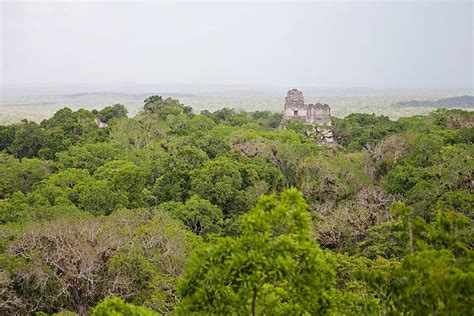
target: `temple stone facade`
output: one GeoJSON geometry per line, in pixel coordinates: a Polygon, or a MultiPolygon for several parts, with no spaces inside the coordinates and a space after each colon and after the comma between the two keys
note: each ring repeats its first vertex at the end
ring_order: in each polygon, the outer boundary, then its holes
{"type": "Polygon", "coordinates": [[[285,101],[283,112],[283,119],[286,120],[297,119],[308,125],[314,125],[305,132],[306,136],[317,135],[318,143],[327,143],[325,144],[335,143],[334,134],[330,127],[331,123],[330,109],[329,105],[320,103],[314,104],[305,104],[304,101],[303,93],[297,89],[293,89],[288,91],[285,101]]]}
{"type": "Polygon", "coordinates": [[[284,109],[283,114],[284,119],[298,119],[307,124],[311,124],[325,126],[331,126],[330,109],[329,105],[325,104],[318,103],[314,104],[305,104],[304,101],[303,93],[297,89],[293,89],[288,91],[285,101],[284,109]]]}

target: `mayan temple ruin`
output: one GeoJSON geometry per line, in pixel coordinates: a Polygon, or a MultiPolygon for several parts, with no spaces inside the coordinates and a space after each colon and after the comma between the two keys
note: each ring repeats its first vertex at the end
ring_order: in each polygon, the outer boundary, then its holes
{"type": "Polygon", "coordinates": [[[322,126],[331,126],[330,109],[329,105],[325,104],[318,103],[314,104],[305,104],[304,101],[303,93],[297,89],[293,89],[288,91],[286,98],[284,107],[283,116],[286,119],[298,119],[307,124],[312,124],[322,126]]]}
{"type": "MultiPolygon", "coordinates": [[[[312,104],[305,104],[304,101],[303,93],[297,89],[293,89],[288,91],[285,101],[283,112],[283,118],[287,120],[293,119],[297,119],[306,124],[314,125],[314,132],[318,133],[320,136],[320,141],[326,143],[330,143],[334,142],[334,134],[329,128],[331,124],[330,108],[329,105],[320,103],[312,104]]],[[[307,134],[311,134],[313,131],[307,131],[307,134]]]]}

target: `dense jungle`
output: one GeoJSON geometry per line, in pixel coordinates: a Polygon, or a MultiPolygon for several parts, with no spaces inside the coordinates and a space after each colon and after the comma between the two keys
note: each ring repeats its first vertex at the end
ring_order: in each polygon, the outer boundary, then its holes
{"type": "Polygon", "coordinates": [[[125,106],[116,104],[97,110],[72,110],[66,107],[40,123],[24,120],[19,123],[0,126],[0,315],[9,315],[428,315],[472,315],[474,303],[473,207],[474,203],[474,111],[439,109],[425,116],[402,117],[397,120],[372,114],[356,113],[343,118],[332,117],[331,127],[335,138],[335,144],[321,143],[319,133],[306,133],[312,128],[298,121],[284,121],[281,114],[268,111],[243,112],[227,108],[199,113],[175,99],[151,95],[136,116],[129,117],[125,106]]]}

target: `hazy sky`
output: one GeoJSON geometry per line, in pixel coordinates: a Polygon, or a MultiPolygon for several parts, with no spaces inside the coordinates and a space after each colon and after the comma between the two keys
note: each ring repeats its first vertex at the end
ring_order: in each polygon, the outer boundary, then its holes
{"type": "Polygon", "coordinates": [[[138,83],[210,83],[329,87],[422,88],[473,88],[473,6],[471,2],[388,2],[244,3],[164,3],[149,2],[139,3],[131,2],[49,2],[33,3],[3,2],[1,6],[1,39],[2,57],[1,72],[3,84],[138,83]]]}

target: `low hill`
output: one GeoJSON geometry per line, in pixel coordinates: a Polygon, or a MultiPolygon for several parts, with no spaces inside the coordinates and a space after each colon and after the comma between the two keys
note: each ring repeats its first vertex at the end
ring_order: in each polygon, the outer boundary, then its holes
{"type": "Polygon", "coordinates": [[[474,96],[465,95],[461,96],[440,99],[435,101],[423,100],[419,100],[401,101],[394,104],[403,107],[425,107],[448,108],[474,108],[474,96]]]}

